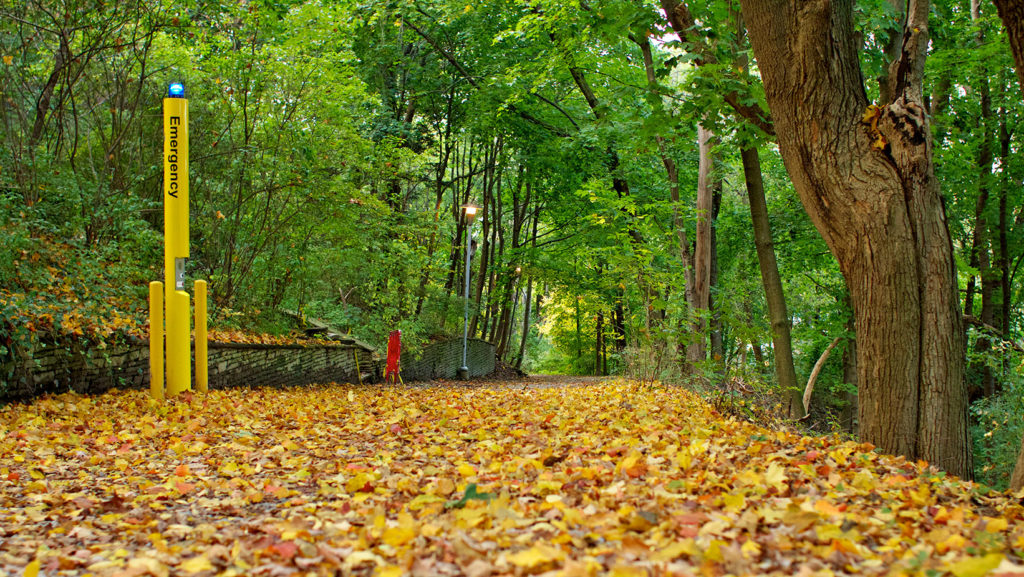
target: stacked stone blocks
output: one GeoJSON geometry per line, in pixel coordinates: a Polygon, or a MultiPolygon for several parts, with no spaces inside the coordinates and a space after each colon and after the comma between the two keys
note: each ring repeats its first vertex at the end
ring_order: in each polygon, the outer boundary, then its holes
{"type": "MultiPolygon", "coordinates": [[[[15,352],[14,358],[0,359],[0,401],[25,399],[49,393],[76,392],[82,394],[98,394],[113,388],[128,388],[143,389],[149,387],[149,359],[148,344],[139,342],[110,346],[106,348],[86,347],[76,342],[69,346],[40,345],[29,354],[15,352]]],[[[290,386],[334,382],[358,382],[356,371],[356,357],[358,353],[361,372],[371,380],[376,371],[376,364],[372,357],[372,350],[353,345],[272,345],[220,343],[212,342],[208,345],[209,385],[212,389],[245,386],[290,386]]]]}

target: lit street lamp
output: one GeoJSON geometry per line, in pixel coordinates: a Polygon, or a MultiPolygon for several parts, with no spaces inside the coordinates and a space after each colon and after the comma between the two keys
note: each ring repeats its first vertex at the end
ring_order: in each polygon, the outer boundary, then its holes
{"type": "Polygon", "coordinates": [[[467,223],[466,228],[466,254],[465,287],[464,295],[465,299],[464,314],[464,331],[462,365],[458,371],[460,379],[465,380],[469,380],[469,371],[467,358],[468,352],[468,334],[470,275],[471,253],[472,225],[477,213],[478,207],[472,204],[462,205],[467,223]]]}

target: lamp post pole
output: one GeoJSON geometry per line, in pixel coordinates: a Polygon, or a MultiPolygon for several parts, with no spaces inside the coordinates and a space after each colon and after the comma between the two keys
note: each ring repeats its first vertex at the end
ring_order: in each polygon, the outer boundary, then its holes
{"type": "Polygon", "coordinates": [[[478,207],[471,205],[466,205],[461,208],[463,208],[467,220],[466,239],[466,251],[465,286],[464,295],[465,299],[464,312],[464,331],[463,346],[462,365],[459,370],[460,379],[469,380],[468,355],[468,330],[469,304],[471,253],[472,224],[478,207]]]}

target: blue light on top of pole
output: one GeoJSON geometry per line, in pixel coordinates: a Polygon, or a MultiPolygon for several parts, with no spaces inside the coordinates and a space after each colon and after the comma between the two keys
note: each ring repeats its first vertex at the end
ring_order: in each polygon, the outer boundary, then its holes
{"type": "Polygon", "coordinates": [[[168,98],[185,98],[185,89],[182,83],[176,82],[170,84],[168,88],[168,98]]]}

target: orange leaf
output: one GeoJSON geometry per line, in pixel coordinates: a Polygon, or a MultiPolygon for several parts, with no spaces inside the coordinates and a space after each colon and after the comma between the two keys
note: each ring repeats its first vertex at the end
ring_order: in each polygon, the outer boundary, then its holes
{"type": "Polygon", "coordinates": [[[288,541],[273,544],[270,548],[285,560],[289,560],[297,555],[298,547],[294,542],[288,541]]]}

